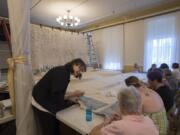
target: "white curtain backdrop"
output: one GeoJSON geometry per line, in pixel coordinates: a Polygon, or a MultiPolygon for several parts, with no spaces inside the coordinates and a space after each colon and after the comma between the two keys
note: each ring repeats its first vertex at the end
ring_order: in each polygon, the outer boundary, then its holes
{"type": "Polygon", "coordinates": [[[88,48],[86,38],[86,36],[82,34],[74,33],[51,28],[37,25],[32,24],[34,25],[31,25],[31,34],[32,54],[32,59],[33,69],[40,69],[44,67],[42,66],[55,66],[65,64],[65,63],[70,61],[75,58],[82,58],[87,64],[88,56],[88,48]]]}
{"type": "Polygon", "coordinates": [[[35,130],[34,130],[36,125],[34,124],[34,120],[31,105],[31,95],[33,84],[32,69],[31,62],[30,57],[31,59],[30,40],[30,9],[31,1],[29,0],[8,0],[8,4],[9,16],[11,32],[11,38],[12,48],[13,58],[15,59],[18,57],[25,57],[26,61],[27,62],[19,64],[17,63],[15,64],[15,68],[14,85],[15,89],[16,107],[16,123],[17,135],[36,135],[35,130]]]}
{"type": "Polygon", "coordinates": [[[168,15],[160,16],[148,19],[144,21],[145,29],[145,53],[144,66],[146,71],[152,66],[150,65],[154,63],[158,66],[163,63],[167,63],[171,68],[172,63],[180,61],[179,60],[179,49],[178,38],[179,38],[177,30],[179,24],[177,22],[177,17],[175,14],[172,14],[168,15]]]}
{"type": "Polygon", "coordinates": [[[93,41],[94,45],[96,48],[100,63],[101,64],[102,64],[103,69],[117,70],[121,70],[123,67],[123,25],[117,25],[119,26],[115,26],[99,30],[92,32],[93,41]]]}

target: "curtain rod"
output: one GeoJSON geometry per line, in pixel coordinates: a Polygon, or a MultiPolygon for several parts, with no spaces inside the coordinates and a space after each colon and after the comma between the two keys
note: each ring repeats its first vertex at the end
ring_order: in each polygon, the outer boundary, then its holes
{"type": "Polygon", "coordinates": [[[138,17],[133,18],[131,19],[118,22],[112,24],[106,25],[100,27],[94,28],[87,30],[83,30],[81,31],[80,29],[80,32],[85,33],[95,31],[97,30],[106,28],[119,25],[133,22],[146,19],[154,17],[163,15],[176,12],[180,11],[180,7],[176,7],[178,8],[175,8],[159,12],[151,14],[138,17]]]}

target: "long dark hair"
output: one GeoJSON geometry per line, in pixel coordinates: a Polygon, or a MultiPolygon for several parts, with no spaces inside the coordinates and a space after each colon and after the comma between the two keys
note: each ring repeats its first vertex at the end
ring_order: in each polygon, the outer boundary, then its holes
{"type": "Polygon", "coordinates": [[[137,88],[138,88],[142,85],[141,84],[139,80],[136,76],[131,76],[125,79],[125,81],[126,85],[129,86],[133,86],[137,88]]]}
{"type": "Polygon", "coordinates": [[[74,65],[80,65],[80,67],[83,72],[86,72],[86,65],[84,61],[82,59],[78,58],[71,61],[71,63],[72,67],[74,65]]]}

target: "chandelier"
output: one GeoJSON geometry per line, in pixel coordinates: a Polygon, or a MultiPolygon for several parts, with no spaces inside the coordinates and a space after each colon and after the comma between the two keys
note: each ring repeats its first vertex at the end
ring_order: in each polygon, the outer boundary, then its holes
{"type": "Polygon", "coordinates": [[[73,17],[75,16],[70,15],[70,10],[67,10],[67,15],[62,16],[64,17],[58,16],[60,17],[56,18],[56,20],[61,26],[66,27],[73,27],[77,26],[80,22],[80,19],[77,17],[73,17]]]}

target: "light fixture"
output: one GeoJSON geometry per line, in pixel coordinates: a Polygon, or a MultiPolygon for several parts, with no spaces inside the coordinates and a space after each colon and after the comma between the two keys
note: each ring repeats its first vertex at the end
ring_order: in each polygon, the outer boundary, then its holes
{"type": "Polygon", "coordinates": [[[62,16],[64,17],[58,16],[60,17],[56,18],[56,20],[61,26],[66,27],[73,27],[77,26],[80,22],[80,19],[77,17],[73,17],[75,16],[70,15],[70,10],[67,10],[67,15],[62,16]]]}

